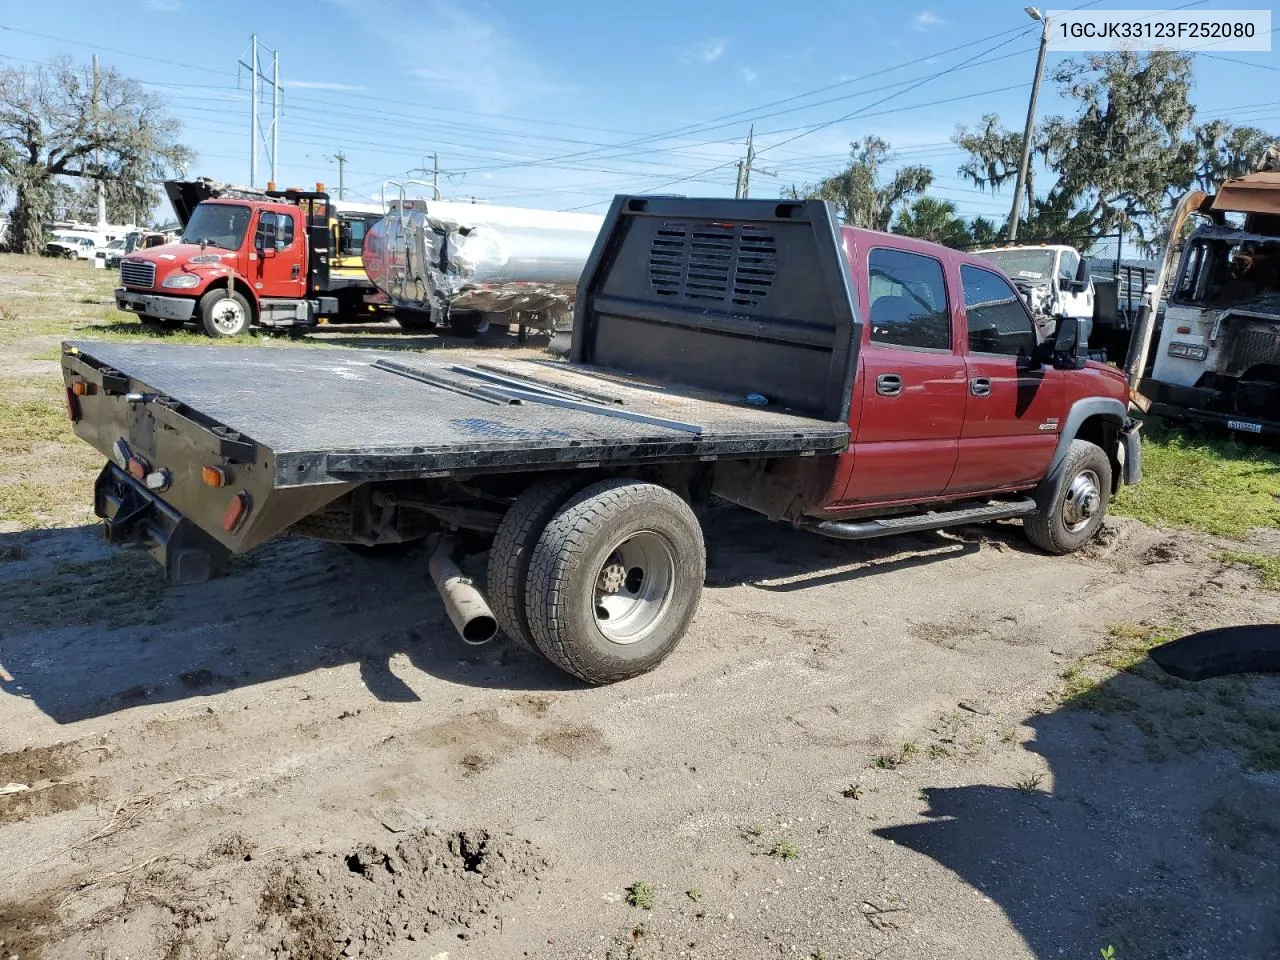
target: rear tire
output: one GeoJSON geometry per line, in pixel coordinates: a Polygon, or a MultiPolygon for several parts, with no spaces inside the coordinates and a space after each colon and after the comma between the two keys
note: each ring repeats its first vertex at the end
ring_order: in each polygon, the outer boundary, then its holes
{"type": "Polygon", "coordinates": [[[454,335],[465,338],[475,338],[488,330],[489,325],[484,312],[468,310],[464,311],[451,311],[449,315],[449,328],[454,335]]]}
{"type": "Polygon", "coordinates": [[[401,307],[397,307],[394,312],[394,317],[401,328],[407,331],[422,332],[434,330],[437,326],[431,311],[401,307]]]}
{"type": "Polygon", "coordinates": [[[527,591],[527,617],[537,648],[557,666],[588,683],[603,684],[627,679],[651,670],[675,648],[695,614],[705,576],[705,548],[701,529],[691,509],[679,496],[664,487],[627,479],[612,479],[593,484],[569,500],[547,525],[532,554],[527,591]]]}
{"type": "Polygon", "coordinates": [[[576,478],[540,480],[523,491],[502,519],[490,550],[487,579],[490,606],[502,632],[515,643],[531,651],[538,652],[529,624],[526,601],[531,557],[546,525],[565,502],[585,481],[576,478]]]}
{"type": "Polygon", "coordinates": [[[208,336],[222,338],[239,336],[247,332],[252,324],[253,315],[251,307],[243,295],[236,291],[229,291],[223,286],[206,293],[199,301],[198,312],[202,329],[208,336]]]}
{"type": "Polygon", "coordinates": [[[1096,534],[1105,516],[1112,486],[1111,464],[1105,452],[1094,443],[1078,439],[1072,441],[1067,457],[1058,475],[1049,510],[1029,516],[1024,521],[1024,530],[1031,543],[1045,552],[1062,555],[1078,550],[1096,534]]]}

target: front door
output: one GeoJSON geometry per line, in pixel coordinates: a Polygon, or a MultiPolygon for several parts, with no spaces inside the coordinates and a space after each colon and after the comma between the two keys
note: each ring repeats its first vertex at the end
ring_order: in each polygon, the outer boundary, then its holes
{"type": "Polygon", "coordinates": [[[264,238],[263,249],[257,255],[252,272],[258,297],[298,299],[304,296],[306,279],[304,233],[297,225],[298,211],[277,212],[261,210],[255,230],[264,238]]]}
{"type": "Polygon", "coordinates": [[[928,255],[875,247],[868,254],[865,278],[858,283],[868,322],[861,352],[857,420],[852,446],[853,464],[843,500],[854,505],[925,499],[942,493],[955,466],[965,403],[965,360],[955,353],[951,315],[942,262],[928,255]]]}
{"type": "Polygon", "coordinates": [[[1043,476],[1057,444],[1064,393],[1063,372],[1047,367],[1029,370],[1029,360],[1037,342],[1032,319],[1020,297],[1002,276],[992,271],[966,264],[960,267],[967,344],[965,413],[956,466],[947,489],[949,493],[980,492],[1031,483],[1043,476]]]}

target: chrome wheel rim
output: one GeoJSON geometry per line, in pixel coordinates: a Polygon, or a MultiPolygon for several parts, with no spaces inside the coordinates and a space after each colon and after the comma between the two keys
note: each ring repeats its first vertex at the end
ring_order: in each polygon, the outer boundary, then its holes
{"type": "Polygon", "coordinates": [[[1092,470],[1084,470],[1074,478],[1066,493],[1062,509],[1064,525],[1070,533],[1077,533],[1085,528],[1101,511],[1102,497],[1100,482],[1097,474],[1092,470]]]}
{"type": "Polygon", "coordinates": [[[670,604],[675,578],[674,552],[665,538],[654,532],[642,531],[625,538],[612,549],[596,573],[593,584],[593,602],[597,627],[606,638],[615,643],[626,645],[638,642],[650,633],[665,614],[670,604]]]}
{"type": "Polygon", "coordinates": [[[228,297],[217,302],[211,310],[211,319],[214,326],[219,332],[225,335],[233,335],[239,333],[244,326],[245,316],[244,310],[236,300],[228,297]]]}

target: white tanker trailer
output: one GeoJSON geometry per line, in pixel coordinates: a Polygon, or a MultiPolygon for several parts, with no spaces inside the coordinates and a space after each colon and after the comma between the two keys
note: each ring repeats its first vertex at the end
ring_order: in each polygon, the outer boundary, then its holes
{"type": "Polygon", "coordinates": [[[600,216],[459,202],[407,198],[387,202],[387,215],[367,230],[362,257],[368,277],[396,309],[397,321],[407,329],[429,329],[446,324],[460,335],[476,335],[492,325],[531,325],[553,335],[570,327],[577,283],[604,219],[600,216]]]}

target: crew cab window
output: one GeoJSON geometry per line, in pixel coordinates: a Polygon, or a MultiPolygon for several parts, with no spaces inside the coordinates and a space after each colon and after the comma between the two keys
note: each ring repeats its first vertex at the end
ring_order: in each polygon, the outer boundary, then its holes
{"type": "Polygon", "coordinates": [[[871,341],[877,343],[908,348],[949,350],[951,346],[950,323],[942,264],[931,257],[902,251],[878,248],[871,251],[868,258],[871,341]]]}
{"type": "Polygon", "coordinates": [[[961,265],[961,277],[967,317],[968,343],[970,353],[994,354],[1029,357],[1036,346],[1036,337],[1032,321],[1015,290],[999,275],[987,270],[966,265],[961,265]]]}

